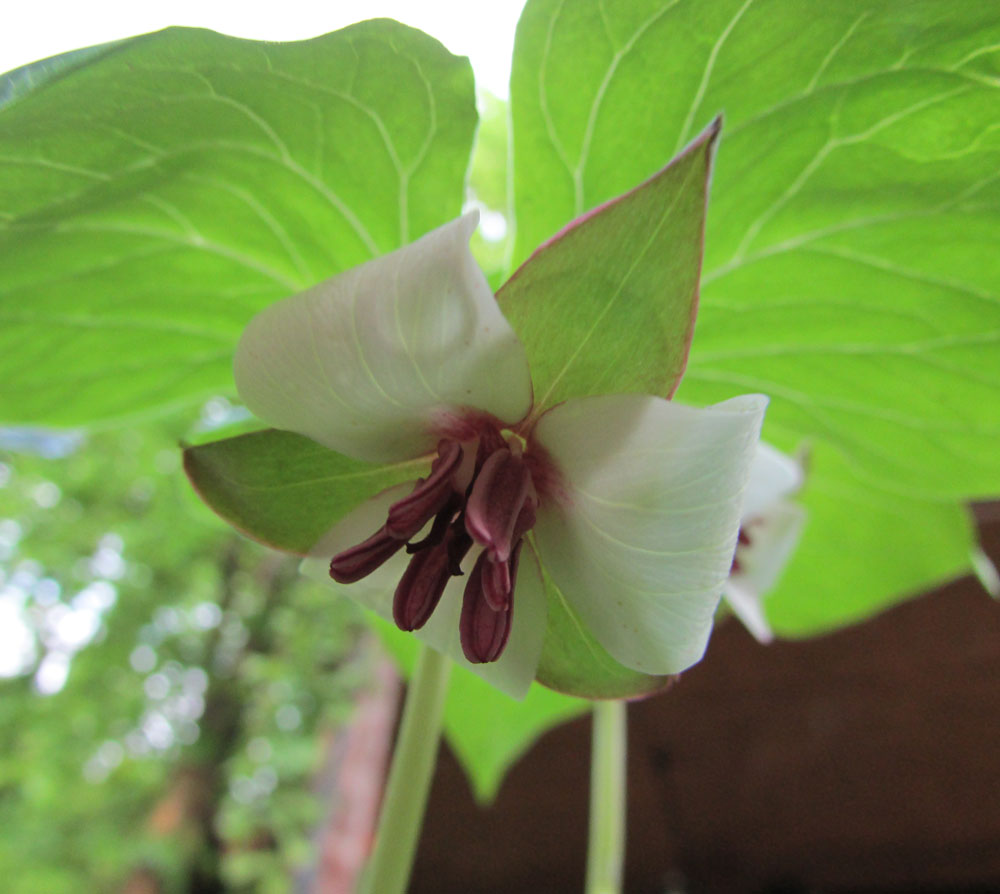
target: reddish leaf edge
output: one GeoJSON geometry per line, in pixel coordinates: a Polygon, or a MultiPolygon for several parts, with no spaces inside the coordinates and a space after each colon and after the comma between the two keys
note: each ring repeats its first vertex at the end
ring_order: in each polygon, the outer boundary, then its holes
{"type": "MultiPolygon", "coordinates": [[[[496,298],[502,309],[504,290],[514,282],[537,256],[576,230],[587,225],[590,221],[607,209],[625,201],[657,180],[688,157],[703,150],[707,153],[704,207],[700,232],[698,266],[699,275],[692,304],[692,311],[685,337],[685,350],[680,370],[666,398],[671,399],[679,387],[688,363],[695,324],[700,303],[700,283],[704,257],[706,225],[714,164],[724,120],[720,112],[710,124],[664,166],[633,188],[594,207],[571,221],[533,250],[529,257],[522,262],[497,291],[496,298]]],[[[536,407],[534,413],[542,411],[548,407],[536,407]]]]}

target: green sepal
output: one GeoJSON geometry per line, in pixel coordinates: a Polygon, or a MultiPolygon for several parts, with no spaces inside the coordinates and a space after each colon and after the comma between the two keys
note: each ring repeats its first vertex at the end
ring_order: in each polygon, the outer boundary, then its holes
{"type": "Polygon", "coordinates": [[[562,693],[592,699],[635,698],[650,695],[666,689],[678,678],[673,675],[661,676],[649,675],[627,668],[614,659],[593,636],[573,609],[559,588],[543,568],[548,608],[546,635],[536,677],[544,686],[562,693]]]}
{"type": "Polygon", "coordinates": [[[246,535],[273,548],[306,556],[328,530],[352,509],[380,491],[407,480],[414,480],[430,466],[424,458],[397,464],[372,464],[348,458],[295,433],[270,429],[184,449],[184,469],[201,499],[229,524],[246,535]]]}
{"type": "Polygon", "coordinates": [[[497,300],[526,348],[532,370],[536,413],[572,397],[619,393],[644,393],[669,397],[674,392],[685,369],[697,308],[707,196],[714,147],[722,124],[718,119],[661,171],[634,189],[577,218],[536,250],[498,291],[497,300]]]}

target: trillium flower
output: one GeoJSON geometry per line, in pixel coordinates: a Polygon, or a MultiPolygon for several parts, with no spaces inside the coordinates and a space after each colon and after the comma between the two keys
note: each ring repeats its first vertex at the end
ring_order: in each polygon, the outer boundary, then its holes
{"type": "Polygon", "coordinates": [[[744,491],[767,399],[750,394],[700,410],[648,395],[594,395],[547,407],[535,407],[526,351],[506,320],[467,246],[479,216],[473,212],[433,231],[418,241],[267,308],[249,323],[234,359],[237,388],[248,409],[274,427],[291,430],[355,459],[408,466],[424,457],[424,477],[378,494],[349,513],[312,550],[306,573],[333,579],[359,602],[477,672],[510,695],[523,696],[535,674],[546,630],[548,578],[589,631],[618,663],[647,674],[676,674],[701,659],[732,560],[744,491]]]}
{"type": "Polygon", "coordinates": [[[797,459],[787,456],[764,442],[760,442],[751,465],[735,555],[729,577],[723,589],[724,600],[752,635],[762,643],[770,643],[774,637],[763,609],[764,599],[777,583],[798,541],[805,519],[805,510],[790,498],[801,489],[804,477],[802,465],[797,459]]]}

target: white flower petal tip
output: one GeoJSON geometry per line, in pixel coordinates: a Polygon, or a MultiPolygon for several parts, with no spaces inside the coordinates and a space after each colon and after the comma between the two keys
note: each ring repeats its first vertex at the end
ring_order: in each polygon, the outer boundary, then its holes
{"type": "Polygon", "coordinates": [[[774,635],[764,613],[760,595],[745,588],[731,578],[724,586],[723,593],[723,599],[735,615],[758,642],[764,645],[770,644],[774,639],[774,635]]]}
{"type": "Polygon", "coordinates": [[[990,557],[980,548],[976,548],[971,551],[970,558],[973,570],[983,588],[992,598],[1000,600],[1000,572],[990,557]]]}
{"type": "Polygon", "coordinates": [[[621,664],[650,675],[678,674],[698,661],[704,652],[724,582],[728,576],[739,525],[741,505],[767,402],[765,396],[747,395],[701,410],[642,394],[574,399],[542,415],[532,435],[562,472],[560,495],[542,503],[535,529],[539,551],[549,573],[604,648],[621,664]]]}
{"type": "Polygon", "coordinates": [[[526,351],[503,316],[467,245],[479,217],[474,211],[431,232],[415,242],[268,307],[251,320],[238,344],[233,371],[240,396],[255,415],[274,427],[298,432],[346,455],[371,461],[398,461],[431,451],[437,442],[436,418],[460,416],[470,411],[488,414],[512,424],[529,412],[532,396],[526,351]]]}
{"type": "Polygon", "coordinates": [[[800,460],[783,453],[765,442],[760,441],[751,465],[750,476],[744,496],[743,513],[745,517],[756,516],[775,503],[798,492],[804,483],[804,467],[800,460]]]}

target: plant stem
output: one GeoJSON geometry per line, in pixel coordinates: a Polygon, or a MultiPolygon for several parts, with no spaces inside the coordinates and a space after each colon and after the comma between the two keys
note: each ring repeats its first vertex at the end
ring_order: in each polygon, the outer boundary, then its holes
{"type": "Polygon", "coordinates": [[[586,884],[586,894],[617,894],[621,891],[624,862],[626,801],[626,738],[627,724],[626,703],[622,701],[598,701],[593,703],[593,731],[592,738],[590,816],[586,884]]]}
{"type": "Polygon", "coordinates": [[[360,890],[366,894],[404,894],[409,880],[435,765],[450,668],[450,659],[425,646],[421,650],[410,682],[377,830],[374,849],[363,878],[360,890]]]}

